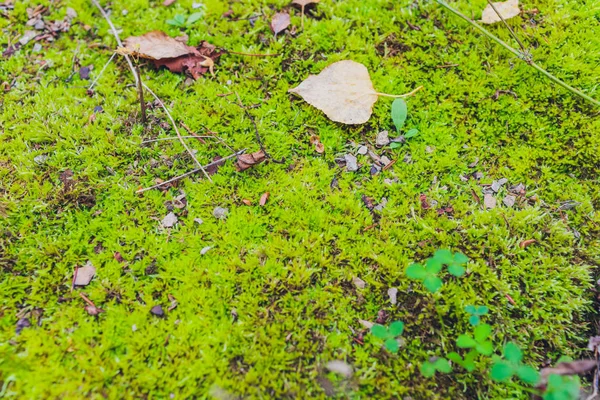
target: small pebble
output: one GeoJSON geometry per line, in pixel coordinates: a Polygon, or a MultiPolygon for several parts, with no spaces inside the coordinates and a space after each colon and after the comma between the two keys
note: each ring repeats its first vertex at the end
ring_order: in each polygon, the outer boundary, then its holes
{"type": "Polygon", "coordinates": [[[509,207],[513,207],[514,203],[515,205],[516,197],[512,195],[508,195],[504,197],[503,202],[505,206],[509,207]]]}
{"type": "Polygon", "coordinates": [[[365,146],[360,146],[358,150],[358,154],[362,155],[366,155],[368,151],[368,148],[365,146]]]}
{"type": "Polygon", "coordinates": [[[376,146],[381,147],[388,145],[390,142],[389,135],[388,131],[384,130],[384,131],[379,132],[376,137],[376,146]]]}
{"type": "Polygon", "coordinates": [[[164,316],[164,312],[162,307],[161,305],[157,305],[153,307],[152,308],[150,311],[153,315],[160,317],[164,316]]]}
{"type": "Polygon", "coordinates": [[[352,172],[357,171],[359,167],[358,166],[357,158],[353,155],[351,154],[346,154],[344,157],[346,163],[346,167],[347,171],[352,172]]]}
{"type": "Polygon", "coordinates": [[[496,198],[491,194],[485,194],[484,197],[484,207],[487,209],[492,209],[496,207],[496,198]]]}
{"type": "Polygon", "coordinates": [[[228,213],[228,209],[226,208],[220,207],[216,207],[213,211],[213,216],[218,219],[224,219],[226,218],[228,213]]]}

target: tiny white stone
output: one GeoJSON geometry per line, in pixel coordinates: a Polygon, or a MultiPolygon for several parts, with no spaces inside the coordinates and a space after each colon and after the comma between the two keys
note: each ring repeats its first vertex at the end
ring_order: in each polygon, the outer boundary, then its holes
{"type": "Polygon", "coordinates": [[[489,194],[485,194],[484,197],[484,207],[487,209],[492,209],[496,207],[496,199],[493,195],[489,194]]]}
{"type": "Polygon", "coordinates": [[[216,207],[213,211],[213,216],[218,219],[224,219],[226,218],[228,213],[228,209],[226,208],[220,207],[216,207]]]}
{"type": "Polygon", "coordinates": [[[384,131],[379,132],[376,137],[376,146],[381,147],[388,145],[390,142],[389,135],[388,131],[384,130],[384,131]]]}

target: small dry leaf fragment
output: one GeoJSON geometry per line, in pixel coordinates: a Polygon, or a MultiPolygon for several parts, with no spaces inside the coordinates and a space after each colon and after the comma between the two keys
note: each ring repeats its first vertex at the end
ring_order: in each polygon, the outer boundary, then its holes
{"type": "Polygon", "coordinates": [[[243,199],[242,202],[243,203],[248,206],[251,206],[252,205],[252,201],[248,199],[243,199]]]}
{"type": "Polygon", "coordinates": [[[226,218],[228,213],[228,209],[223,207],[215,207],[215,208],[213,211],[213,216],[218,219],[224,219],[226,218]]]}
{"type": "Polygon", "coordinates": [[[257,151],[257,152],[249,154],[243,154],[239,156],[235,165],[238,172],[240,172],[252,167],[253,166],[262,163],[266,158],[265,153],[261,150],[257,151]]]}
{"type": "Polygon", "coordinates": [[[84,308],[87,313],[92,316],[96,316],[101,313],[105,311],[93,305],[88,305],[84,307],[84,308]]]}
{"type": "Polygon", "coordinates": [[[176,0],[166,0],[163,2],[163,6],[169,6],[176,2],[176,0]]]}
{"type": "Polygon", "coordinates": [[[354,277],[352,281],[355,286],[359,289],[364,289],[366,284],[363,280],[357,277],[354,277]]]}
{"type": "Polygon", "coordinates": [[[156,68],[164,67],[175,73],[184,73],[189,75],[196,80],[207,72],[210,71],[214,77],[214,64],[221,55],[217,48],[204,40],[200,45],[196,47],[194,53],[186,54],[179,57],[156,60],[152,60],[152,61],[156,68]]]}
{"type": "Polygon", "coordinates": [[[27,318],[21,318],[17,321],[16,328],[16,334],[19,335],[23,329],[30,327],[31,327],[31,323],[29,319],[27,318]]]}
{"type": "Polygon", "coordinates": [[[597,364],[597,360],[574,360],[576,361],[558,363],[555,367],[542,368],[540,372],[540,381],[536,387],[541,387],[546,385],[549,376],[554,374],[559,375],[567,376],[572,375],[581,375],[586,373],[596,368],[597,364]]]}
{"type": "Polygon", "coordinates": [[[275,14],[272,18],[271,23],[271,28],[274,33],[277,34],[284,30],[289,26],[291,22],[289,13],[284,12],[280,12],[275,14]]]}
{"type": "Polygon", "coordinates": [[[261,206],[265,206],[270,195],[270,193],[269,192],[265,192],[261,197],[259,201],[259,205],[261,206]]]}
{"type": "MultiPolygon", "coordinates": [[[[512,18],[520,14],[519,1],[517,0],[508,0],[504,2],[497,2],[493,3],[496,9],[505,20],[512,18]]],[[[488,4],[482,13],[482,17],[481,22],[487,24],[491,24],[502,21],[492,6],[488,4]]]]}
{"type": "Polygon", "coordinates": [[[315,151],[320,154],[324,153],[325,147],[324,149],[324,144],[320,142],[319,142],[314,145],[315,147],[315,151]]]}
{"type": "Polygon", "coordinates": [[[358,321],[361,325],[367,329],[371,329],[373,327],[374,323],[370,322],[371,321],[361,320],[359,319],[358,321]]]}
{"type": "Polygon", "coordinates": [[[96,272],[96,268],[94,267],[90,261],[88,261],[85,266],[76,269],[76,276],[73,283],[74,286],[86,286],[90,283],[96,272]]]}
{"type": "Polygon", "coordinates": [[[519,243],[519,247],[521,248],[525,248],[537,242],[535,239],[528,239],[530,240],[525,240],[519,243]]]}
{"type": "Polygon", "coordinates": [[[516,199],[516,197],[512,195],[506,195],[503,200],[504,205],[508,207],[513,207],[515,203],[516,199]]]}
{"type": "Polygon", "coordinates": [[[161,222],[162,226],[166,228],[170,228],[174,226],[177,223],[178,219],[176,215],[172,212],[171,212],[165,216],[161,222]]]}
{"type": "Polygon", "coordinates": [[[340,360],[334,360],[334,361],[327,362],[326,367],[329,371],[337,373],[347,378],[349,378],[352,376],[353,370],[352,366],[345,362],[340,360]]]}
{"type": "Polygon", "coordinates": [[[391,303],[392,305],[396,305],[397,303],[397,297],[398,289],[396,288],[389,288],[387,292],[391,303]]]}
{"type": "Polygon", "coordinates": [[[207,247],[202,248],[200,252],[201,255],[204,255],[214,247],[210,246],[205,246],[207,247]]]}
{"type": "Polygon", "coordinates": [[[347,171],[352,172],[357,171],[359,168],[357,159],[354,155],[350,154],[346,154],[344,157],[346,163],[346,167],[347,171]]]}
{"type": "Polygon", "coordinates": [[[139,57],[155,60],[174,58],[189,54],[198,54],[196,49],[181,42],[161,31],[153,31],[140,36],[136,36],[128,37],[124,42],[126,51],[139,57]]]}
{"type": "Polygon", "coordinates": [[[292,3],[293,5],[297,5],[301,7],[306,7],[307,5],[319,3],[320,0],[293,0],[292,3]]]}
{"type": "Polygon", "coordinates": [[[163,317],[165,314],[161,305],[156,305],[155,307],[154,305],[150,311],[151,313],[152,314],[159,317],[163,317]]]}
{"type": "Polygon", "coordinates": [[[496,199],[493,195],[489,194],[485,194],[484,197],[484,208],[487,209],[492,209],[496,207],[496,199]]]}
{"type": "Polygon", "coordinates": [[[298,86],[288,91],[299,95],[307,102],[325,113],[330,120],[347,124],[361,124],[367,122],[372,113],[372,107],[379,97],[373,86],[367,68],[362,64],[349,60],[344,60],[332,64],[327,67],[318,75],[311,75],[298,86]]]}

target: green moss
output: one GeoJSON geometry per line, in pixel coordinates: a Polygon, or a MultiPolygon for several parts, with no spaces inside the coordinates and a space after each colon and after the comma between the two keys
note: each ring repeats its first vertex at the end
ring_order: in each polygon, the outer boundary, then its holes
{"type": "MultiPolygon", "coordinates": [[[[255,117],[267,149],[286,164],[267,163],[238,174],[230,162],[208,183],[199,175],[182,181],[178,188],[135,195],[135,190],[188,171],[193,164],[177,140],[140,146],[143,138],[175,135],[156,121],[167,121],[159,107],[149,111],[153,122],[148,134],[137,124],[139,109],[131,75],[122,59],[110,64],[91,96],[86,95],[87,82],[71,76],[75,55],[81,65],[94,65],[93,79],[108,60],[115,43],[98,11],[85,0],[62,3],[78,11],[77,24],[37,54],[30,43],[1,65],[0,81],[15,82],[2,99],[0,148],[0,378],[7,397],[42,398],[204,397],[215,387],[246,397],[325,397],[321,382],[327,361],[344,358],[356,369],[350,383],[330,375],[339,397],[414,398],[528,398],[521,389],[490,381],[485,362],[476,373],[422,377],[418,368],[428,357],[453,351],[456,336],[469,330],[466,304],[488,305],[496,353],[510,340],[525,350],[525,362],[537,367],[562,355],[579,356],[592,326],[590,313],[595,269],[600,259],[599,223],[600,122],[595,109],[555,85],[439,7],[428,3],[392,3],[380,0],[324,1],[317,6],[319,19],[305,18],[305,31],[272,39],[267,16],[287,5],[285,1],[236,2],[231,5],[237,17],[261,14],[252,27],[247,19],[231,21],[222,17],[230,2],[206,1],[207,17],[186,30],[192,44],[205,40],[233,51],[280,54],[275,57],[222,56],[216,73],[185,87],[184,77],[143,67],[144,80],[170,106],[174,117],[200,133],[206,125],[234,148],[258,149],[252,124],[227,93],[237,92],[255,117]],[[422,84],[426,88],[408,102],[409,116],[404,129],[418,128],[421,133],[400,149],[385,152],[398,163],[380,175],[370,177],[366,157],[358,173],[345,173],[334,161],[358,143],[373,142],[378,130],[393,130],[389,99],[379,99],[370,122],[359,128],[337,125],[286,90],[332,62],[349,58],[367,65],[378,92],[405,93],[422,84]],[[407,264],[426,260],[439,247],[464,252],[471,260],[464,278],[447,278],[439,296],[433,297],[403,275],[407,264]],[[374,321],[382,308],[392,321],[405,321],[405,343],[396,356],[387,353],[370,336],[354,341],[360,319],[374,321]],[[482,196],[480,184],[506,177],[511,185],[522,182],[538,200],[484,211],[471,193],[482,196]],[[97,277],[84,289],[69,290],[74,267],[89,260],[98,268],[97,277]],[[178,190],[186,192],[187,208],[175,210],[180,222],[170,231],[159,226],[178,190]],[[377,226],[360,198],[389,199],[377,226]],[[450,215],[421,209],[420,194],[454,210],[450,215]],[[179,304],[161,320],[148,312],[156,303],[168,308],[171,294],[179,304]],[[79,290],[107,312],[95,317],[86,314],[79,290]],[[325,155],[316,154],[308,140],[315,133],[325,145],[325,155]],[[17,319],[27,314],[34,325],[15,335],[17,319]],[[216,205],[230,209],[226,221],[211,216],[216,205]],[[386,293],[389,287],[398,287],[398,305],[391,306],[386,293]],[[59,176],[73,170],[73,186],[66,189],[59,176]],[[476,170],[485,174],[481,182],[460,179],[476,170]],[[572,210],[558,210],[566,199],[582,203],[572,210]],[[266,207],[257,206],[258,198],[267,190],[271,195],[266,207]],[[356,289],[351,282],[355,276],[367,282],[365,289],[356,289]],[[105,110],[91,123],[89,117],[98,104],[105,110]],[[491,99],[498,88],[515,92],[498,98],[491,99]],[[518,243],[533,238],[538,243],[522,249],[518,243]],[[33,159],[41,154],[48,157],[41,165],[33,159]],[[339,189],[329,186],[337,176],[339,189]],[[467,166],[477,157],[477,168],[467,166]]],[[[539,8],[540,14],[510,21],[522,38],[533,46],[535,60],[566,81],[598,99],[597,77],[600,73],[600,40],[596,34],[599,14],[591,2],[546,1],[522,4],[524,9],[539,8]]],[[[157,28],[176,36],[181,32],[165,20],[190,10],[192,1],[180,0],[167,9],[158,1],[113,2],[112,17],[123,38],[157,28]]],[[[3,19],[2,45],[24,33],[28,2],[18,2],[9,19],[3,19]]],[[[230,152],[216,143],[190,142],[204,163],[230,152]]],[[[466,14],[479,13],[486,1],[456,3],[466,14]]],[[[63,19],[67,7],[54,7],[47,20],[63,19]]],[[[491,30],[509,42],[505,29],[492,25],[491,30]]],[[[292,24],[300,29],[300,13],[293,10],[292,24]]]]}

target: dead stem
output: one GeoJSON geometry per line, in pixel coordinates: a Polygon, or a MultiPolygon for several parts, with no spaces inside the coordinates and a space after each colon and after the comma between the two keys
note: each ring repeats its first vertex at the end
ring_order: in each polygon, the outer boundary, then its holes
{"type": "Polygon", "coordinates": [[[141,113],[142,125],[146,126],[147,122],[146,113],[146,106],[144,100],[142,82],[140,73],[139,68],[139,67],[136,63],[135,68],[136,72],[138,75],[138,80],[137,85],[139,100],[140,101],[141,113]]]}
{"type": "Polygon", "coordinates": [[[255,136],[260,147],[265,156],[272,161],[279,164],[283,164],[285,162],[285,158],[278,160],[274,159],[266,150],[262,141],[260,135],[256,122],[254,118],[243,104],[239,95],[236,91],[235,94],[238,100],[238,104],[244,111],[246,115],[252,122],[255,129],[255,136]]]}
{"type": "Polygon", "coordinates": [[[394,95],[383,93],[376,92],[375,94],[379,95],[380,96],[395,98],[404,98],[413,96],[415,94],[422,89],[423,89],[423,86],[420,86],[408,93],[400,95],[394,95]]]}

